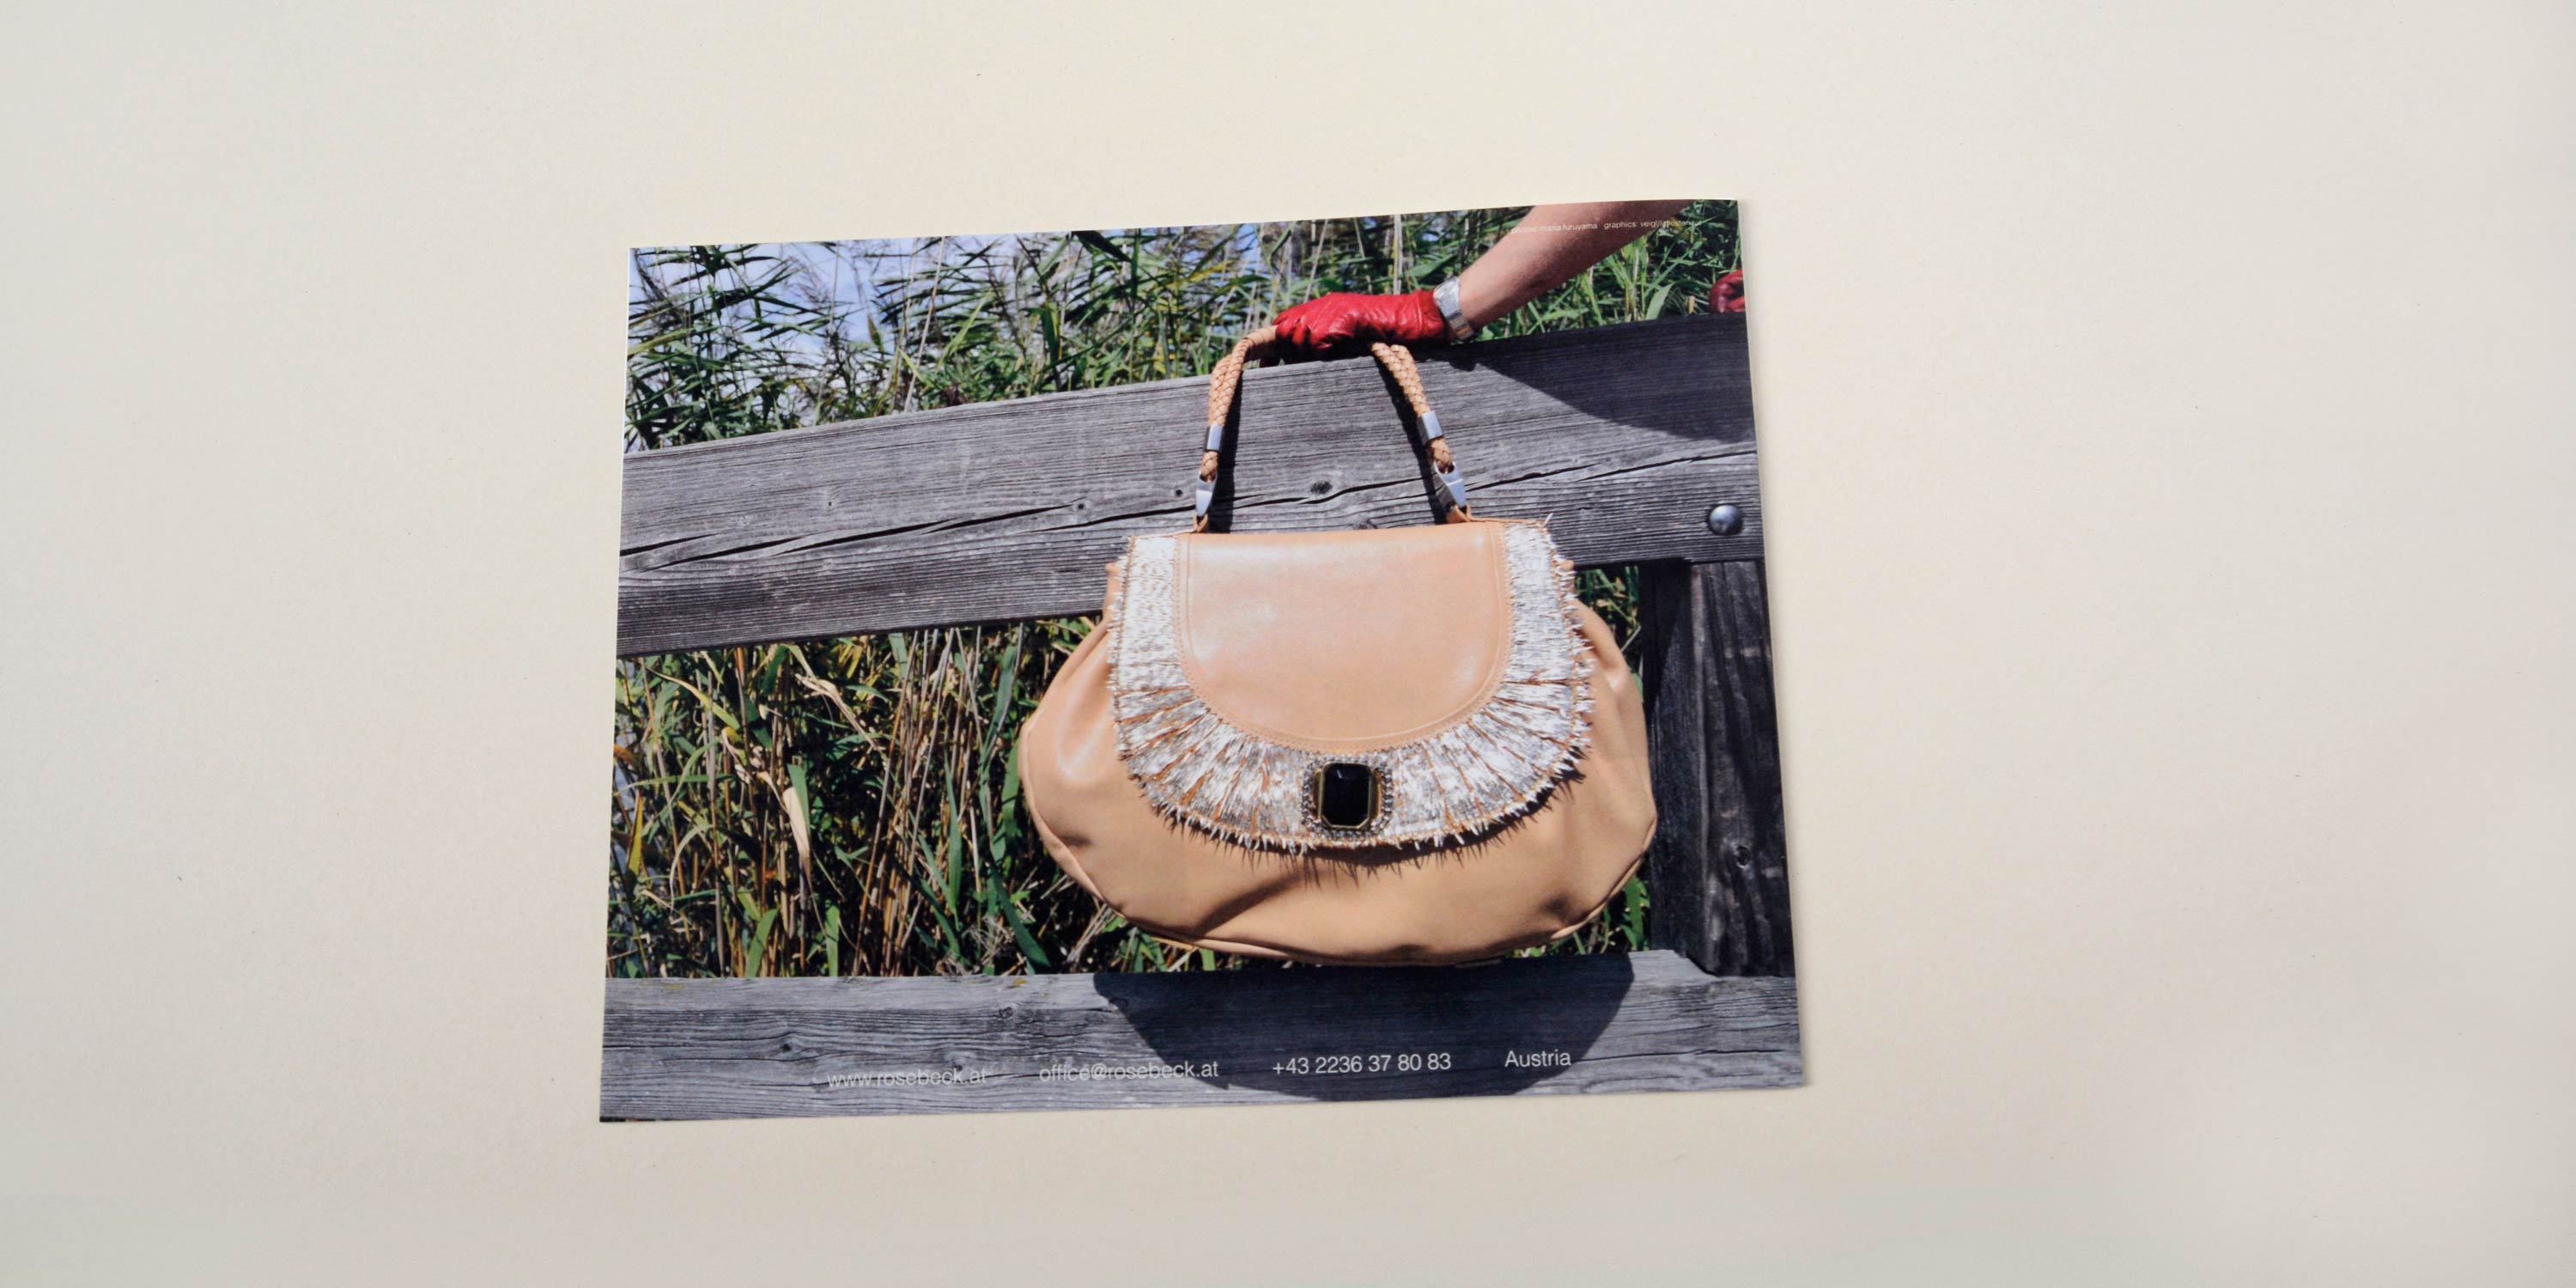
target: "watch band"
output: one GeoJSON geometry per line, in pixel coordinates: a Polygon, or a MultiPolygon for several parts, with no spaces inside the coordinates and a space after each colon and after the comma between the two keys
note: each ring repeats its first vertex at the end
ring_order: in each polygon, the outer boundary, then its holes
{"type": "Polygon", "coordinates": [[[1459,278],[1450,278],[1433,289],[1434,301],[1448,328],[1451,338],[1456,341],[1464,341],[1472,336],[1477,328],[1467,323],[1459,299],[1459,278]]]}

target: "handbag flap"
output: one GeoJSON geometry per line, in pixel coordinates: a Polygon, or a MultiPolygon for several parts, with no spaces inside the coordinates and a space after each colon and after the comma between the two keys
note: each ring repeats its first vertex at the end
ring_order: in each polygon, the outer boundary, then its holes
{"type": "Polygon", "coordinates": [[[1111,677],[1122,760],[1165,816],[1241,843],[1286,849],[1437,844],[1486,832],[1533,806],[1576,762],[1587,736],[1589,654],[1575,617],[1571,575],[1541,524],[1481,521],[1424,527],[1314,534],[1190,534],[1136,539],[1113,584],[1111,677]]]}

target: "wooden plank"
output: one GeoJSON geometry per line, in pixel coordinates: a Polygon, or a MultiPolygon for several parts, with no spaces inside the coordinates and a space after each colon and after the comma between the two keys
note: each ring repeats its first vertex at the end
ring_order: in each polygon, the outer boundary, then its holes
{"type": "MultiPolygon", "coordinates": [[[[1197,377],[946,409],[631,455],[625,461],[618,648],[620,655],[1096,611],[1104,569],[1129,536],[1185,527],[1204,420],[1204,381],[1197,377]]],[[[1666,559],[1757,558],[1761,538],[1743,317],[1711,315],[1471,345],[1423,354],[1423,376],[1484,514],[1549,518],[1568,556],[1588,566],[1666,559]],[[1720,501],[1741,505],[1749,521],[1735,536],[1711,534],[1703,516],[1720,501]]],[[[1427,473],[1408,441],[1391,384],[1365,357],[1249,372],[1219,503],[1246,530],[1321,530],[1428,522],[1427,473]]]]}
{"type": "Polygon", "coordinates": [[[1643,596],[1649,740],[1660,821],[1648,860],[1650,942],[1686,955],[1713,975],[1784,976],[1795,974],[1764,566],[1756,560],[1737,563],[1657,566],[1646,570],[1643,596]]]}
{"type": "Polygon", "coordinates": [[[1803,1081],[1793,980],[1711,978],[1668,951],[1628,955],[1522,959],[1469,968],[1264,970],[1228,973],[1062,975],[1034,977],[608,981],[601,1111],[606,1120],[1025,1110],[1789,1086],[1803,1081]]]}

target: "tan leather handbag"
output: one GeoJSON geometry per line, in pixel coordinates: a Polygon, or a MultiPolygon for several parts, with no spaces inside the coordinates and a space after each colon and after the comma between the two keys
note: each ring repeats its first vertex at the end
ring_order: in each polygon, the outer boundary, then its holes
{"type": "Polygon", "coordinates": [[[1074,879],[1148,933],[1190,946],[1327,964],[1449,963],[1484,959],[1568,935],[1594,917],[1637,867],[1655,825],[1639,690],[1608,628],[1574,596],[1574,575],[1541,522],[1477,518],[1407,350],[1373,345],[1411,404],[1446,496],[1446,523],[1424,527],[1303,534],[1211,533],[1208,517],[1228,413],[1245,361],[1268,350],[1267,330],[1248,335],[1214,371],[1194,526],[1186,533],[1135,538],[1111,569],[1101,622],[1064,665],[1026,726],[1020,749],[1023,791],[1044,845],[1074,879]]]}

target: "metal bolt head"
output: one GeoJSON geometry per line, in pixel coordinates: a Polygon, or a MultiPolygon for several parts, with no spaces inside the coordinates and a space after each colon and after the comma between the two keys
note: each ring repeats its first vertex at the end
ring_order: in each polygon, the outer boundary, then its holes
{"type": "Polygon", "coordinates": [[[1706,525],[1711,532],[1720,536],[1733,536],[1742,532],[1745,522],[1744,514],[1741,508],[1731,502],[1714,506],[1706,515],[1706,525]]]}

